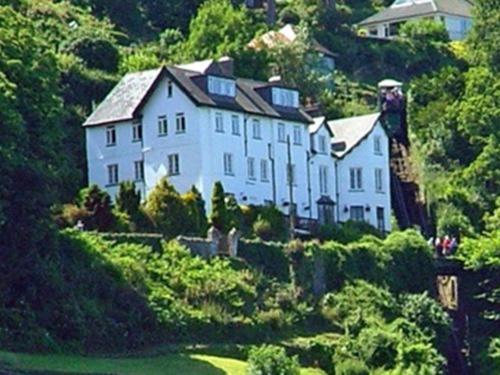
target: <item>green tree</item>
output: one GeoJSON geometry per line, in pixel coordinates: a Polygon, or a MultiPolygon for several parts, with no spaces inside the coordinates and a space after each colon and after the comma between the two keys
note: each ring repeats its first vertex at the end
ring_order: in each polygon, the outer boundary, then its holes
{"type": "Polygon", "coordinates": [[[122,181],[119,185],[119,189],[118,193],[116,197],[116,208],[120,211],[128,214],[132,216],[136,215],[139,210],[141,200],[141,196],[140,191],[136,189],[134,182],[130,181],[122,181]]]}
{"type": "Polygon", "coordinates": [[[187,215],[189,223],[189,233],[200,236],[204,236],[208,228],[208,223],[206,215],[205,207],[205,203],[200,193],[197,188],[193,185],[190,190],[186,193],[182,195],[182,199],[187,211],[187,215]]]}
{"type": "Polygon", "coordinates": [[[248,362],[247,375],[272,375],[276,374],[285,375],[299,375],[300,369],[297,357],[288,357],[284,349],[283,348],[271,345],[262,345],[264,346],[251,348],[248,356],[248,362]]]}
{"type": "Polygon", "coordinates": [[[168,181],[167,177],[163,177],[158,183],[148,196],[145,206],[145,211],[153,221],[157,229],[168,238],[172,238],[180,234],[186,233],[188,230],[187,225],[188,221],[186,208],[183,203],[182,198],[172,185],[168,181]]]}
{"type": "Polygon", "coordinates": [[[226,205],[225,200],[225,196],[223,187],[221,182],[219,181],[214,183],[211,202],[212,208],[210,219],[211,224],[216,228],[224,232],[228,232],[230,224],[226,205]]]}
{"type": "Polygon", "coordinates": [[[498,26],[500,23],[500,0],[475,0],[473,10],[473,26],[468,38],[468,45],[473,63],[487,66],[494,71],[498,72],[500,69],[500,31],[498,26]]]}
{"type": "Polygon", "coordinates": [[[243,223],[243,214],[241,208],[237,202],[235,197],[231,195],[231,196],[227,197],[226,202],[226,206],[228,217],[228,230],[235,228],[241,230],[243,223]]]}
{"type": "Polygon", "coordinates": [[[62,107],[57,85],[59,77],[56,58],[44,40],[40,37],[34,23],[9,7],[1,6],[0,11],[0,107],[0,123],[2,127],[2,134],[0,138],[0,248],[15,253],[19,250],[21,253],[33,250],[44,243],[50,248],[46,239],[51,234],[50,213],[49,208],[58,197],[61,190],[61,183],[68,174],[72,166],[68,159],[61,157],[60,152],[63,148],[63,130],[61,124],[62,107]]]}
{"type": "Polygon", "coordinates": [[[218,58],[224,55],[236,56],[244,50],[247,43],[251,40],[255,33],[256,29],[248,15],[245,7],[234,7],[229,0],[209,0],[204,2],[198,10],[195,17],[191,20],[189,28],[189,36],[185,44],[185,57],[189,59],[195,59],[218,58]]]}
{"type": "Polygon", "coordinates": [[[88,213],[83,220],[85,229],[89,230],[108,231],[112,229],[115,222],[112,210],[112,204],[110,195],[98,187],[95,184],[81,190],[79,196],[79,205],[88,213]]]}

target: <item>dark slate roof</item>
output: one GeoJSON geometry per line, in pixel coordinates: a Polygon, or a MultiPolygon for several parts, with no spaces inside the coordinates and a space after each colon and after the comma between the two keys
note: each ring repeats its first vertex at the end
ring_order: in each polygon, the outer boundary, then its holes
{"type": "Polygon", "coordinates": [[[332,143],[332,149],[335,156],[339,158],[343,158],[347,154],[366,138],[372,131],[380,118],[380,112],[367,115],[359,116],[330,121],[327,122],[333,134],[332,143]]]}
{"type": "Polygon", "coordinates": [[[207,69],[213,65],[203,62],[196,65],[191,64],[180,67],[169,66],[153,70],[126,74],[85,122],[83,126],[92,126],[115,122],[130,120],[136,117],[149,96],[163,76],[170,77],[197,106],[207,106],[282,119],[307,123],[312,123],[313,119],[301,108],[291,108],[272,106],[255,90],[273,85],[272,83],[236,78],[236,98],[229,98],[224,96],[209,94],[197,84],[197,78],[204,76],[203,72],[185,69],[184,67],[207,69]]]}
{"type": "Polygon", "coordinates": [[[471,10],[472,6],[471,3],[465,0],[434,0],[424,3],[415,3],[410,5],[404,6],[389,7],[367,18],[358,24],[362,26],[381,23],[381,22],[403,20],[410,18],[419,17],[430,15],[437,13],[445,13],[458,16],[467,17],[472,17],[471,10]]]}

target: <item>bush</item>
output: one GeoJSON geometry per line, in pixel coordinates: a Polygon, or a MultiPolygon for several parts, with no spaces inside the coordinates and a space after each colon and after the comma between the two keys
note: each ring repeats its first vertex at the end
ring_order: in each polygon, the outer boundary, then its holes
{"type": "Polygon", "coordinates": [[[148,197],[145,206],[145,211],[152,219],[157,229],[167,238],[172,238],[180,234],[186,233],[189,229],[189,223],[187,217],[187,211],[180,196],[173,186],[168,181],[165,176],[158,183],[148,197]]]}
{"type": "Polygon", "coordinates": [[[360,240],[363,236],[368,235],[372,235],[380,238],[383,236],[381,232],[371,225],[365,222],[348,220],[349,221],[332,226],[321,226],[319,236],[321,240],[332,240],[337,241],[341,243],[346,244],[360,240]]]}
{"type": "Polygon", "coordinates": [[[258,219],[254,222],[252,227],[253,231],[257,237],[264,241],[271,241],[273,238],[273,229],[270,222],[268,220],[264,219],[259,215],[258,219]]]}
{"type": "Polygon", "coordinates": [[[224,191],[221,181],[216,181],[213,187],[212,196],[212,211],[210,217],[210,221],[212,225],[219,230],[227,233],[230,229],[230,219],[227,210],[224,193],[224,191]]]}
{"type": "Polygon", "coordinates": [[[284,349],[276,346],[268,345],[264,345],[262,346],[253,348],[249,351],[247,373],[249,375],[300,375],[300,368],[296,357],[288,357],[284,349]]]}
{"type": "Polygon", "coordinates": [[[275,278],[281,281],[289,281],[289,266],[288,259],[282,247],[282,244],[269,242],[265,243],[257,240],[242,240],[239,245],[238,254],[241,258],[245,259],[251,266],[256,268],[263,272],[266,276],[275,278]]]}
{"type": "Polygon", "coordinates": [[[87,214],[83,221],[86,230],[108,231],[112,229],[115,223],[115,220],[112,211],[112,204],[110,196],[96,185],[92,185],[89,187],[85,188],[80,191],[78,199],[79,206],[87,212],[87,214]]]}
{"type": "Polygon", "coordinates": [[[335,375],[369,375],[370,371],[366,364],[360,360],[354,359],[347,359],[342,361],[335,365],[335,375]]]}

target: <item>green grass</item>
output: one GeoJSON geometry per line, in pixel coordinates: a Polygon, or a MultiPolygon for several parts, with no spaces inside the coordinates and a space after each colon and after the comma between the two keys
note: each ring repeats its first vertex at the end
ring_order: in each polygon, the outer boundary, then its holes
{"type": "MultiPolygon", "coordinates": [[[[193,375],[197,374],[216,375],[245,375],[246,363],[235,359],[197,354],[169,354],[151,357],[123,358],[105,358],[59,355],[24,354],[5,352],[0,352],[0,371],[4,367],[12,370],[35,371],[50,371],[55,373],[101,374],[146,375],[193,375]]],[[[313,369],[303,369],[300,375],[321,375],[323,372],[313,369]]]]}

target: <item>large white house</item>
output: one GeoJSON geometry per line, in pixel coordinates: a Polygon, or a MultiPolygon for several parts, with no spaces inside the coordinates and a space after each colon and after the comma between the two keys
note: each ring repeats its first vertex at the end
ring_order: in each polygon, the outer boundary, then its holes
{"type": "Polygon", "coordinates": [[[463,40],[472,25],[472,15],[471,13],[472,5],[471,1],[465,0],[396,0],[392,5],[360,22],[359,26],[367,29],[368,36],[383,39],[391,39],[398,35],[398,31],[401,24],[410,20],[425,19],[432,19],[436,21],[443,22],[451,40],[463,40]]]}
{"type": "MultiPolygon", "coordinates": [[[[354,198],[340,197],[344,192],[338,188],[349,182],[346,177],[338,175],[339,167],[358,153],[358,145],[350,145],[349,155],[337,160],[331,152],[331,141],[337,131],[325,121],[311,118],[299,105],[299,91],[282,85],[279,81],[261,82],[233,77],[232,60],[224,58],[217,61],[208,60],[180,66],[171,66],[125,75],[85,122],[89,183],[99,185],[114,197],[121,181],[132,180],[145,198],[162,177],[166,175],[179,192],[185,192],[195,184],[209,206],[213,185],[217,180],[222,182],[225,192],[234,196],[240,204],[274,204],[286,214],[294,206],[298,217],[319,220],[325,224],[349,218],[334,211],[340,201],[344,205],[358,204],[354,198]]],[[[367,184],[364,194],[370,202],[375,202],[378,192],[367,184]]],[[[374,227],[378,223],[371,215],[359,216],[353,218],[369,220],[374,227]]],[[[382,149],[387,150],[388,143],[386,137],[380,140],[382,149]]],[[[384,176],[388,176],[389,161],[385,159],[384,176]]],[[[390,210],[390,201],[383,207],[387,217],[390,210]]],[[[379,157],[371,151],[366,160],[379,157]]],[[[370,129],[364,137],[370,137],[376,130],[370,129]]],[[[338,131],[339,140],[345,136],[338,131]]],[[[383,228],[389,230],[389,224],[383,228]]]]}

